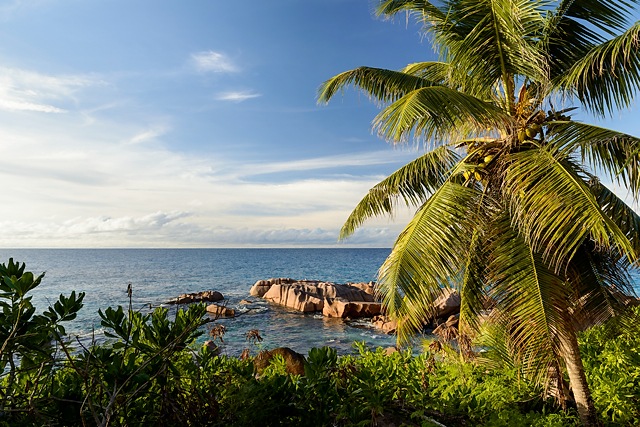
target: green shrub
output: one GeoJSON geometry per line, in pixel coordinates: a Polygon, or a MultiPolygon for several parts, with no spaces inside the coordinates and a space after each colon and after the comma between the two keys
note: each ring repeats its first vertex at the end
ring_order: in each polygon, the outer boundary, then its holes
{"type": "Polygon", "coordinates": [[[143,315],[130,309],[126,312],[120,307],[99,312],[106,336],[113,340],[108,344],[92,346],[73,359],[69,360],[68,368],[74,370],[82,386],[85,397],[83,420],[91,418],[96,424],[131,425],[134,420],[141,425],[193,425],[191,407],[198,402],[204,412],[216,413],[215,398],[209,398],[206,392],[197,389],[200,371],[195,359],[188,348],[202,332],[200,328],[206,322],[203,318],[205,311],[204,305],[192,305],[186,310],[177,310],[173,320],[168,319],[168,309],[158,308],[149,314],[143,315]],[[197,400],[198,396],[203,396],[203,400],[197,400]]]}
{"type": "Polygon", "coordinates": [[[606,425],[640,425],[640,322],[640,307],[635,308],[635,318],[630,322],[623,324],[612,321],[605,325],[596,326],[581,334],[580,341],[580,348],[587,377],[592,393],[596,407],[606,425]]]}
{"type": "Polygon", "coordinates": [[[49,414],[41,409],[49,405],[52,397],[48,387],[59,357],[59,345],[66,345],[62,338],[66,335],[63,323],[74,319],[81,308],[84,295],[73,292],[68,296],[61,295],[56,302],[41,314],[36,314],[36,309],[32,303],[32,291],[39,286],[45,273],[36,277],[30,272],[25,271],[25,264],[15,263],[11,258],[7,264],[0,264],[0,335],[0,422],[7,422],[12,425],[42,425],[49,414]]]}
{"type": "MultiPolygon", "coordinates": [[[[327,347],[310,350],[304,366],[305,376],[289,375],[283,358],[276,356],[258,378],[254,375],[253,361],[216,355],[207,348],[194,348],[195,339],[202,333],[204,305],[193,305],[170,318],[168,311],[161,308],[144,315],[129,308],[109,308],[99,312],[108,342],[73,351],[65,340],[64,322],[73,319],[82,306],[84,294],[63,296],[42,314],[36,314],[30,294],[44,278],[25,271],[25,266],[10,261],[0,267],[0,360],[3,370],[0,380],[0,426],[82,425],[121,426],[238,426],[251,425],[274,426],[362,426],[388,424],[411,426],[462,425],[506,427],[530,426],[549,427],[578,425],[575,411],[563,412],[552,403],[542,400],[542,390],[523,379],[516,368],[497,366],[490,370],[483,364],[463,361],[454,353],[426,351],[416,356],[409,349],[388,354],[382,349],[370,350],[362,343],[355,343],[356,354],[340,357],[335,350],[327,347]]],[[[583,333],[580,339],[583,360],[596,405],[605,425],[640,425],[640,322],[623,326],[612,322],[583,333]]]]}

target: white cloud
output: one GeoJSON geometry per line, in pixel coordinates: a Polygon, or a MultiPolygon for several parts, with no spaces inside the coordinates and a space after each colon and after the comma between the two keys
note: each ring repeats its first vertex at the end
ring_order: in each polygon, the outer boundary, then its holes
{"type": "MultiPolygon", "coordinates": [[[[126,216],[113,218],[104,216],[96,217],[79,217],[60,222],[54,220],[44,221],[6,221],[0,222],[0,227],[4,227],[7,232],[2,241],[2,247],[28,247],[35,242],[36,246],[42,246],[42,242],[46,242],[46,246],[54,247],[75,246],[79,247],[124,246],[145,246],[161,237],[170,243],[171,239],[184,233],[180,220],[191,216],[189,212],[173,212],[157,212],[138,217],[126,216]]],[[[170,244],[165,244],[160,246],[173,246],[170,244]]],[[[159,246],[156,242],[153,246],[159,246]]]]}
{"type": "Polygon", "coordinates": [[[49,113],[65,113],[66,109],[53,104],[73,101],[73,96],[78,89],[103,83],[98,80],[89,76],[77,75],[54,76],[16,68],[0,67],[0,109],[7,111],[27,111],[49,113]]]}
{"type": "Polygon", "coordinates": [[[228,73],[238,72],[239,70],[238,66],[229,58],[223,53],[212,51],[205,51],[192,54],[191,57],[197,70],[201,72],[228,73]]]}
{"type": "Polygon", "coordinates": [[[223,92],[217,95],[215,99],[219,100],[235,102],[241,102],[249,99],[256,98],[262,96],[261,94],[251,91],[230,91],[226,92],[223,92]]]}
{"type": "Polygon", "coordinates": [[[272,247],[365,246],[390,247],[398,233],[397,227],[379,226],[361,228],[346,241],[338,242],[339,228],[251,227],[204,226],[188,222],[191,214],[184,212],[158,212],[140,217],[120,217],[116,218],[102,217],[76,218],[60,223],[53,221],[38,221],[34,222],[16,221],[0,221],[5,236],[0,247],[23,247],[42,246],[44,241],[47,247],[120,247],[124,246],[139,247],[272,247]]]}
{"type": "MultiPolygon", "coordinates": [[[[7,202],[0,205],[0,247],[124,247],[307,246],[336,245],[340,226],[359,199],[378,178],[345,176],[313,180],[304,174],[285,183],[267,179],[253,182],[246,178],[260,174],[342,167],[388,163],[401,157],[390,151],[269,163],[248,164],[245,158],[232,156],[222,151],[172,151],[169,144],[147,144],[171,131],[171,117],[146,115],[142,124],[136,116],[118,117],[116,113],[129,107],[122,99],[100,98],[93,107],[83,101],[83,88],[104,83],[86,76],[50,76],[38,73],[0,68],[0,102],[22,102],[22,114],[13,114],[19,105],[0,105],[0,152],[6,153],[0,161],[0,182],[4,183],[3,197],[7,202]],[[40,112],[65,112],[54,117],[40,112]],[[104,111],[115,114],[97,114],[104,111]]],[[[370,241],[372,246],[388,246],[395,225],[373,223],[376,231],[367,232],[346,244],[357,245],[370,241]]],[[[238,91],[248,99],[258,93],[238,91]]]]}
{"type": "Polygon", "coordinates": [[[139,144],[151,141],[167,133],[168,130],[166,126],[161,125],[159,126],[150,128],[136,134],[131,138],[128,141],[129,144],[139,144]]]}
{"type": "Polygon", "coordinates": [[[8,96],[4,99],[0,99],[0,109],[8,111],[28,111],[48,113],[64,113],[68,111],[51,105],[40,104],[24,101],[17,99],[10,99],[10,96],[8,96]]]}
{"type": "Polygon", "coordinates": [[[239,166],[234,169],[235,176],[239,177],[246,177],[267,174],[335,168],[339,168],[348,173],[349,168],[378,165],[397,163],[405,163],[414,158],[417,153],[413,150],[383,150],[371,152],[357,153],[335,156],[329,156],[306,159],[293,160],[285,162],[278,162],[254,164],[244,164],[239,166]]]}
{"type": "MultiPolygon", "coordinates": [[[[0,180],[6,184],[2,197],[11,202],[0,205],[1,230],[0,247],[135,247],[300,246],[336,245],[339,228],[359,199],[375,183],[376,179],[345,177],[336,179],[316,180],[301,179],[286,183],[246,182],[240,178],[210,171],[240,168],[241,161],[217,155],[177,154],[156,145],[140,144],[114,144],[108,141],[126,140],[117,133],[127,134],[127,129],[118,130],[103,142],[95,136],[101,134],[93,127],[80,134],[72,127],[64,134],[64,144],[56,143],[56,133],[44,126],[34,128],[31,134],[22,130],[19,137],[6,128],[0,130],[0,151],[11,152],[14,146],[20,146],[20,155],[4,157],[0,169],[0,180]]],[[[372,223],[374,230],[347,240],[346,245],[388,246],[397,230],[384,219],[382,224],[372,223]]]]}
{"type": "Polygon", "coordinates": [[[104,217],[78,218],[66,221],[57,229],[60,234],[64,236],[71,235],[80,235],[98,233],[109,233],[132,232],[138,233],[156,231],[176,220],[190,216],[192,213],[179,211],[169,212],[162,212],[160,211],[140,217],[127,216],[118,218],[104,217]]]}
{"type": "MultiPolygon", "coordinates": [[[[136,246],[140,247],[263,246],[336,245],[339,228],[357,202],[380,177],[336,176],[320,179],[309,179],[306,173],[285,183],[262,178],[259,183],[246,179],[252,175],[335,167],[348,170],[353,167],[404,160],[409,154],[400,150],[324,157],[286,162],[248,164],[243,158],[236,158],[217,152],[180,153],[169,150],[166,144],[142,144],[168,130],[162,119],[155,119],[156,124],[143,128],[137,124],[120,122],[118,126],[97,120],[87,125],[82,115],[67,114],[51,121],[40,115],[26,117],[0,127],[0,151],[9,153],[0,160],[0,181],[5,183],[2,197],[9,202],[0,205],[1,247],[104,247],[136,246]]],[[[345,243],[352,245],[388,246],[399,229],[385,219],[370,224],[377,230],[390,230],[383,233],[370,231],[345,243]]]]}

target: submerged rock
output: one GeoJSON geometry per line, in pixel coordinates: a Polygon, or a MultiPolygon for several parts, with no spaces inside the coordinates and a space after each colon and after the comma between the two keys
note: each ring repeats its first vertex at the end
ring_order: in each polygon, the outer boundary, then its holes
{"type": "Polygon", "coordinates": [[[186,304],[196,302],[215,302],[223,300],[224,296],[220,292],[216,291],[204,291],[198,292],[185,294],[181,294],[176,298],[168,301],[168,304],[186,304]]]}

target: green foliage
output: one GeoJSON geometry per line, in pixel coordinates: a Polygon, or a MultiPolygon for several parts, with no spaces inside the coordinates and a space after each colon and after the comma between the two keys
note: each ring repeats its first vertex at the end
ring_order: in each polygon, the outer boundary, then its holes
{"type": "MultiPolygon", "coordinates": [[[[200,372],[190,354],[186,350],[202,332],[199,328],[207,322],[203,319],[206,310],[204,305],[192,305],[186,310],[177,310],[173,320],[169,319],[167,309],[159,308],[146,315],[129,309],[126,314],[122,307],[110,308],[99,312],[106,336],[115,340],[108,345],[94,345],[70,361],[68,366],[76,375],[86,396],[80,416],[84,419],[91,417],[96,424],[130,425],[133,419],[145,425],[155,424],[166,425],[175,424],[188,425],[193,423],[191,411],[176,411],[175,407],[191,407],[197,400],[190,397],[194,378],[198,378],[200,372]]],[[[204,410],[216,411],[215,406],[208,405],[210,398],[203,402],[204,410]]]]}
{"type": "Polygon", "coordinates": [[[326,347],[310,350],[305,367],[305,376],[301,377],[287,375],[282,361],[276,357],[259,379],[237,369],[227,379],[220,406],[221,423],[228,425],[243,425],[250,423],[268,426],[295,426],[299,425],[324,426],[384,425],[392,422],[398,425],[434,425],[438,422],[448,425],[501,426],[576,426],[577,419],[572,412],[564,413],[550,402],[543,402],[539,388],[519,377],[515,369],[503,369],[492,371],[472,363],[437,358],[429,352],[415,356],[408,350],[388,354],[382,349],[370,350],[361,343],[356,343],[357,354],[339,357],[334,350],[326,347]]]}
{"type": "MultiPolygon", "coordinates": [[[[9,266],[0,266],[3,280],[1,300],[8,316],[2,319],[4,372],[0,384],[2,403],[0,426],[30,426],[54,425],[77,426],[250,426],[369,426],[393,424],[407,426],[469,425],[478,426],[571,426],[579,424],[574,410],[563,411],[551,401],[544,401],[541,387],[523,377],[517,367],[497,364],[490,369],[484,364],[463,361],[456,353],[426,351],[415,356],[410,349],[390,352],[382,349],[370,350],[362,343],[355,343],[356,354],[339,357],[336,350],[327,347],[311,349],[305,362],[304,376],[288,375],[283,357],[275,356],[259,377],[255,375],[252,361],[216,355],[206,347],[194,348],[195,339],[202,333],[204,305],[193,305],[171,317],[165,308],[142,314],[122,307],[105,309],[99,313],[108,341],[72,351],[64,340],[60,324],[73,318],[81,307],[83,295],[63,297],[39,316],[29,304],[29,294],[41,281],[10,260],[9,266]],[[27,344],[32,339],[41,344],[38,350],[27,344]]],[[[635,319],[628,325],[611,323],[591,329],[580,338],[586,372],[602,422],[611,426],[638,425],[640,418],[640,323],[635,319]]]]}
{"type": "Polygon", "coordinates": [[[640,425],[640,307],[636,307],[631,324],[622,326],[617,322],[595,327],[582,334],[581,341],[581,351],[588,380],[591,386],[596,407],[602,419],[606,421],[607,425],[640,425]]]}
{"type": "Polygon", "coordinates": [[[0,306],[3,314],[0,318],[0,361],[3,371],[0,383],[0,421],[13,425],[38,426],[49,424],[80,425],[201,425],[199,415],[217,417],[216,383],[201,366],[210,364],[213,357],[206,349],[196,353],[189,347],[203,332],[205,305],[192,305],[186,310],[177,310],[174,319],[169,319],[168,310],[160,308],[147,315],[120,307],[99,312],[109,342],[101,345],[94,344],[80,351],[69,348],[63,323],[74,319],[82,306],[84,294],[63,296],[41,314],[36,314],[30,294],[42,281],[44,274],[37,277],[10,258],[8,265],[0,265],[0,306]]]}
{"type": "Polygon", "coordinates": [[[45,273],[36,277],[30,272],[25,271],[25,263],[15,262],[10,258],[8,264],[0,264],[0,307],[2,311],[0,318],[0,415],[0,423],[6,416],[11,416],[15,423],[32,421],[39,426],[42,415],[35,408],[50,399],[47,388],[48,380],[53,375],[58,351],[56,344],[65,344],[62,340],[65,333],[63,323],[74,319],[83,304],[84,292],[76,296],[75,290],[67,297],[61,294],[59,299],[42,314],[37,314],[30,293],[39,286],[45,273]]]}
{"type": "Polygon", "coordinates": [[[445,289],[456,289],[461,296],[460,327],[465,335],[477,334],[485,303],[490,300],[494,311],[483,323],[495,323],[508,341],[509,354],[529,378],[545,385],[550,374],[566,367],[583,424],[596,425],[596,414],[577,348],[576,331],[623,313],[624,293],[631,286],[626,278],[640,259],[637,228],[640,217],[612,192],[603,191],[594,175],[601,172],[628,188],[636,200],[640,195],[640,138],[575,122],[566,114],[575,108],[554,109],[558,103],[577,101],[588,112],[600,117],[631,106],[640,86],[640,22],[633,23],[640,1],[591,0],[550,2],[541,0],[380,0],[376,11],[389,18],[403,12],[416,18],[439,56],[438,61],[410,64],[398,72],[365,66],[338,74],[321,85],[317,99],[326,104],[340,91],[351,86],[364,92],[382,108],[372,124],[381,136],[395,144],[409,141],[424,142],[425,153],[373,187],[350,214],[340,235],[345,238],[372,216],[392,215],[400,201],[416,208],[415,215],[400,234],[377,277],[385,312],[396,324],[400,344],[433,319],[435,302],[445,289]]]}

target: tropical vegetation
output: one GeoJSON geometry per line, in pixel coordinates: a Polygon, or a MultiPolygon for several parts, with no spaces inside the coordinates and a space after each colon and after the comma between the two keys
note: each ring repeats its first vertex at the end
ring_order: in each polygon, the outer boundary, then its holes
{"type": "MultiPolygon", "coordinates": [[[[24,427],[59,426],[323,426],[388,425],[423,426],[576,426],[578,417],[574,410],[562,411],[552,399],[545,398],[541,386],[524,378],[518,368],[497,360],[489,370],[490,352],[475,355],[488,363],[466,362],[459,351],[445,342],[430,341],[421,351],[370,349],[356,342],[354,354],[339,356],[333,348],[311,349],[304,363],[304,375],[288,374],[285,360],[278,356],[258,375],[253,363],[256,347],[240,358],[222,356],[195,341],[210,321],[198,303],[171,315],[162,307],[144,315],[129,308],[108,308],[99,313],[108,340],[70,343],[63,326],[82,310],[83,295],[63,296],[39,315],[30,300],[43,278],[26,271],[24,264],[10,262],[0,266],[0,302],[4,315],[0,317],[1,359],[4,363],[0,381],[0,426],[24,427]]],[[[628,326],[612,321],[583,333],[579,338],[586,374],[591,384],[599,420],[611,426],[640,424],[640,323],[628,326]]],[[[260,339],[257,331],[248,331],[249,348],[260,339]]],[[[219,341],[224,331],[211,326],[210,335],[219,341]]]]}
{"type": "Polygon", "coordinates": [[[398,321],[400,341],[423,326],[433,316],[433,302],[445,288],[456,288],[461,295],[460,336],[473,337],[484,333],[484,342],[536,383],[555,390],[560,404],[566,407],[574,400],[583,425],[598,425],[597,413],[577,342],[577,332],[627,312],[628,295],[633,293],[630,275],[640,256],[640,217],[607,184],[623,187],[636,201],[640,193],[640,138],[578,121],[589,114],[601,119],[631,105],[640,87],[640,22],[633,22],[638,0],[382,0],[377,9],[378,14],[390,18],[402,12],[417,19],[439,59],[411,64],[398,71],[363,66],[337,75],[320,86],[319,102],[327,102],[347,87],[359,88],[383,108],[372,123],[379,135],[395,144],[412,141],[423,144],[427,152],[374,186],[354,209],[342,229],[341,238],[349,236],[370,217],[392,213],[402,204],[418,208],[379,272],[379,286],[388,315],[398,321]],[[566,372],[572,392],[563,384],[566,372]]]}

